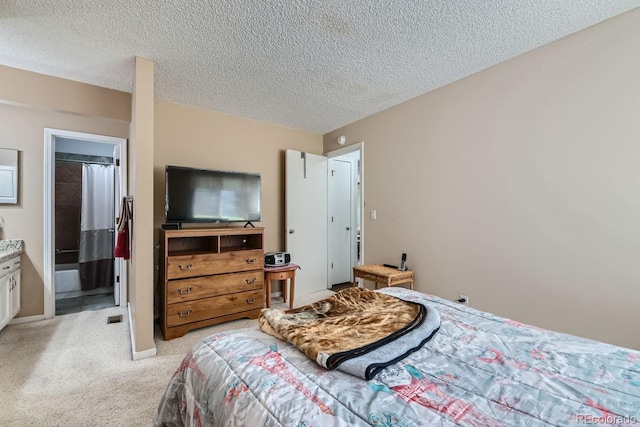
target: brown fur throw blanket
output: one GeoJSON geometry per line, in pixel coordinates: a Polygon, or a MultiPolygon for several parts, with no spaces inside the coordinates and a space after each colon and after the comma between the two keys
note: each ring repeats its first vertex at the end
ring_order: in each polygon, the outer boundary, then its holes
{"type": "Polygon", "coordinates": [[[359,288],[348,288],[328,298],[300,308],[285,311],[274,309],[263,309],[259,318],[260,328],[265,332],[292,343],[311,359],[327,369],[338,369],[370,380],[379,371],[390,364],[395,363],[410,353],[418,349],[432,337],[441,325],[438,313],[429,307],[419,303],[404,300],[382,293],[359,288]]]}

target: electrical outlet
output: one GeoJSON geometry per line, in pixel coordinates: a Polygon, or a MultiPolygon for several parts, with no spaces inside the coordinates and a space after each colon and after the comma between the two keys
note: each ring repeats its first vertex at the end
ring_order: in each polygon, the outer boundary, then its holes
{"type": "Polygon", "coordinates": [[[461,294],[456,302],[460,303],[461,304],[465,304],[463,305],[469,306],[469,300],[468,296],[464,295],[461,294]]]}

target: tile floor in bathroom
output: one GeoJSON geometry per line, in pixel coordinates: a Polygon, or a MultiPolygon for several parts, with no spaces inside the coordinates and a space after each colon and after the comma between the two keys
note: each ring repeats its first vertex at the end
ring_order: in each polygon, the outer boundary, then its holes
{"type": "Polygon", "coordinates": [[[115,306],[113,294],[100,294],[96,295],[84,296],[79,297],[60,299],[56,299],[56,315],[61,315],[93,310],[99,310],[101,309],[115,306]]]}

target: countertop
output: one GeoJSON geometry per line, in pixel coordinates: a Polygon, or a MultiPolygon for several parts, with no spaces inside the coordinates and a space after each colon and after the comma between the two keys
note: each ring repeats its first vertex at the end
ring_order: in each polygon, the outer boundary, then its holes
{"type": "Polygon", "coordinates": [[[0,240],[0,262],[7,260],[23,252],[23,240],[19,239],[9,239],[7,240],[0,240]]]}

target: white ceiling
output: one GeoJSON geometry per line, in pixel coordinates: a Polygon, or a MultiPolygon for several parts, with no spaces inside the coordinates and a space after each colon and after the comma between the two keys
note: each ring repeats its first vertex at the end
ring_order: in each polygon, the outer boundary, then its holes
{"type": "Polygon", "coordinates": [[[0,64],[130,92],[133,84],[133,56],[147,57],[155,62],[155,92],[157,98],[319,133],[330,131],[619,14],[640,6],[640,0],[314,0],[163,0],[1,0],[0,5],[0,64]]]}

